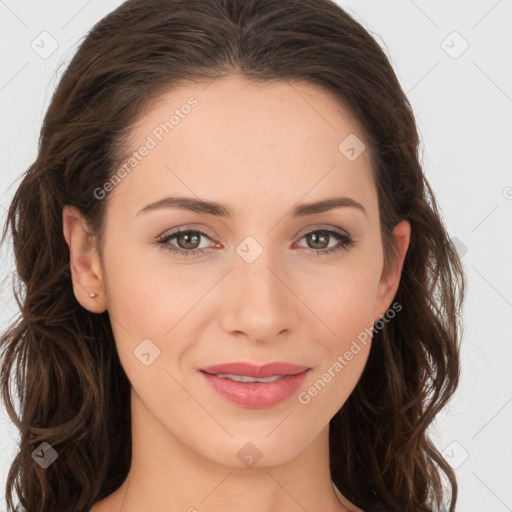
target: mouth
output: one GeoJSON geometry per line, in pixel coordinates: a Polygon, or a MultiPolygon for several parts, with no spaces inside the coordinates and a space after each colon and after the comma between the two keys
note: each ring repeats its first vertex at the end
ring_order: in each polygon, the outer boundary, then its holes
{"type": "Polygon", "coordinates": [[[268,408],[284,401],[299,390],[311,368],[307,368],[299,372],[295,369],[295,373],[270,375],[265,377],[257,377],[250,375],[242,375],[231,373],[211,373],[201,369],[200,372],[211,388],[215,391],[222,397],[232,403],[240,407],[258,409],[268,408]]]}

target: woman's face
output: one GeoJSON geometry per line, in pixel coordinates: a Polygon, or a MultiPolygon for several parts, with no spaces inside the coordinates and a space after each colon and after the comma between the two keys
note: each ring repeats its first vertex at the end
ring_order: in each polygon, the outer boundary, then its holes
{"type": "Polygon", "coordinates": [[[393,302],[409,237],[409,223],[403,222],[394,229],[401,254],[398,272],[384,270],[377,193],[370,167],[369,148],[362,148],[362,136],[351,118],[328,93],[312,85],[293,83],[253,84],[235,75],[204,85],[191,85],[169,92],[136,124],[129,145],[135,153],[119,176],[94,194],[102,201],[109,190],[102,259],[95,253],[75,253],[73,276],[76,295],[85,308],[98,312],[108,308],[120,360],[133,387],[132,402],[139,420],[160,424],[171,443],[179,443],[208,459],[231,466],[247,465],[247,456],[261,457],[258,466],[273,465],[292,459],[327,432],[329,421],[351,394],[365,366],[371,343],[368,333],[393,302]],[[277,360],[309,368],[288,397],[278,396],[285,384],[242,384],[220,377],[207,379],[202,368],[224,363],[245,362],[260,366],[277,360]],[[303,208],[307,205],[345,196],[345,206],[303,208]],[[224,382],[234,399],[228,399],[212,387],[211,381],[224,382]],[[216,206],[198,206],[201,200],[216,206]],[[99,295],[90,299],[85,290],[99,295]],[[171,237],[177,229],[186,232],[171,237]]]}

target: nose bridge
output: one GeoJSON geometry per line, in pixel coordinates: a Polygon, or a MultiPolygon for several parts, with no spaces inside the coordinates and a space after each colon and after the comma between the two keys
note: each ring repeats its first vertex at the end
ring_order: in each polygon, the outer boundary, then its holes
{"type": "Polygon", "coordinates": [[[274,251],[264,247],[258,248],[253,240],[248,240],[239,245],[234,261],[234,266],[229,287],[229,296],[226,307],[225,328],[230,331],[238,331],[245,332],[251,339],[262,339],[276,335],[283,330],[290,329],[295,323],[293,294],[285,284],[287,280],[286,276],[280,275],[282,267],[274,251]]]}
{"type": "Polygon", "coordinates": [[[245,291],[250,292],[249,296],[256,300],[265,299],[270,304],[280,294],[279,290],[283,285],[277,276],[279,272],[275,257],[267,250],[262,253],[255,261],[249,263],[244,260],[236,262],[235,269],[238,280],[245,284],[245,291]]]}

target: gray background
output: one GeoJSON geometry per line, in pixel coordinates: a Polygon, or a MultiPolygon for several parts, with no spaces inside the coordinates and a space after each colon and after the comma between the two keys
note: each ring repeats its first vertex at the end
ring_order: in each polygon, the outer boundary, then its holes
{"type": "MultiPolygon", "coordinates": [[[[459,512],[503,512],[512,510],[512,386],[512,347],[510,329],[512,314],[512,229],[512,0],[453,1],[401,0],[390,2],[378,0],[338,1],[369,30],[386,52],[414,109],[422,142],[424,169],[437,197],[445,223],[463,258],[469,286],[464,314],[465,330],[462,349],[462,373],[460,387],[449,405],[437,419],[430,430],[432,438],[456,470],[459,483],[459,512]]],[[[106,0],[0,0],[0,103],[1,107],[0,134],[0,216],[3,224],[5,211],[20,176],[35,159],[41,121],[59,77],[74,53],[79,42],[92,26],[120,3],[106,0]]],[[[0,512],[5,511],[4,490],[8,468],[15,451],[17,435],[0,405],[0,512]]],[[[4,329],[17,310],[9,285],[0,296],[0,329],[4,329]]],[[[1,254],[0,280],[11,274],[13,267],[11,250],[4,247],[1,254]]]]}

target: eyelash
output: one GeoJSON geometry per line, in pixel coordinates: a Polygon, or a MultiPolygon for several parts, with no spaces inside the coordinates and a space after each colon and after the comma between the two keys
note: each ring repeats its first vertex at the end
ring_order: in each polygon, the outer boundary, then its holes
{"type": "MultiPolygon", "coordinates": [[[[186,257],[202,253],[210,249],[200,249],[188,250],[181,249],[169,244],[170,240],[175,238],[182,233],[197,233],[203,236],[212,239],[209,235],[200,230],[194,229],[179,229],[158,239],[157,242],[161,247],[173,253],[186,257]]],[[[342,243],[338,245],[327,249],[309,249],[319,256],[324,255],[342,250],[347,250],[355,244],[352,238],[342,233],[336,231],[325,229],[318,229],[305,233],[301,238],[301,239],[313,233],[319,233],[326,234],[342,243]]]]}

